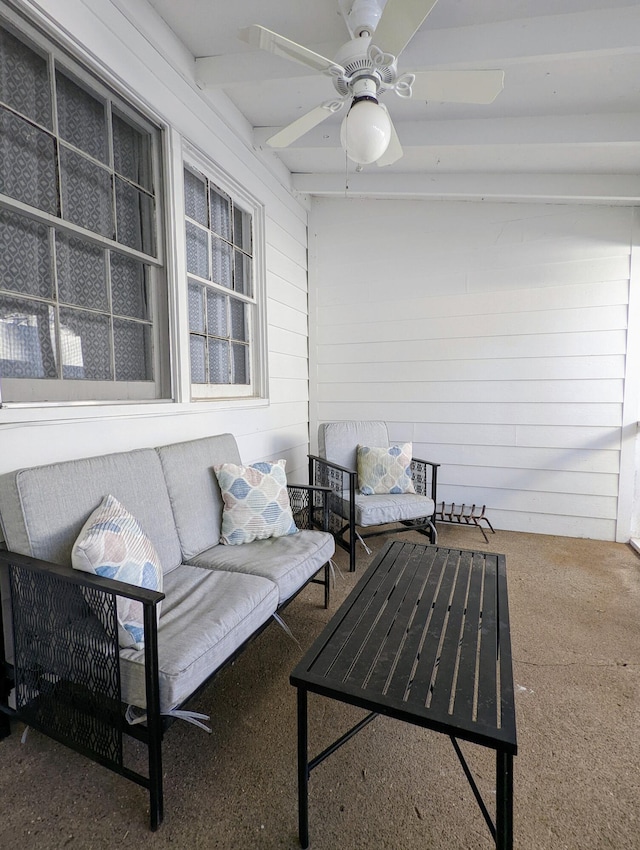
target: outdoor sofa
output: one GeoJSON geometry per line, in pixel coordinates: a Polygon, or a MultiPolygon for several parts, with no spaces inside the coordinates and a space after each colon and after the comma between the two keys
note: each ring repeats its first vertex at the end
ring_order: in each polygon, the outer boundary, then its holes
{"type": "MultiPolygon", "coordinates": [[[[284,474],[284,462],[242,467],[235,437],[226,433],[197,440],[23,469],[0,476],[0,518],[6,549],[0,551],[2,603],[0,628],[0,738],[9,734],[11,718],[16,718],[150,790],[150,827],[156,830],[163,818],[161,745],[164,731],[177,716],[200,724],[205,717],[182,711],[185,703],[272,621],[309,581],[324,584],[324,605],[329,606],[330,560],[334,552],[334,538],[321,528],[328,523],[327,493],[323,488],[284,484],[288,500],[278,488],[284,474]],[[71,567],[95,554],[94,543],[144,547],[141,587],[121,580],[125,573],[103,566],[101,575],[71,567]],[[269,520],[291,511],[277,535],[241,542],[245,530],[227,522],[237,507],[258,513],[258,535],[270,534],[269,520]],[[128,735],[148,747],[148,769],[134,770],[126,759],[128,735]]],[[[105,562],[118,561],[111,551],[105,562]]]]}

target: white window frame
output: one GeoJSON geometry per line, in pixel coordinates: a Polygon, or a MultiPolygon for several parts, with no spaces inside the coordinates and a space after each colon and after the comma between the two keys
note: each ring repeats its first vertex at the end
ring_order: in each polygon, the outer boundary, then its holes
{"type": "MultiPolygon", "coordinates": [[[[181,253],[183,259],[184,301],[188,301],[188,280],[186,260],[186,244],[184,204],[184,167],[189,168],[204,175],[252,217],[252,242],[253,298],[246,298],[232,290],[219,289],[252,304],[253,315],[249,333],[250,384],[213,384],[191,383],[191,368],[189,352],[189,334],[188,319],[185,323],[187,382],[190,388],[190,397],[193,402],[234,400],[259,401],[267,398],[268,380],[267,322],[266,317],[265,228],[265,212],[263,204],[207,156],[188,142],[183,141],[182,148],[181,188],[182,194],[182,233],[183,245],[181,253]]],[[[211,282],[193,276],[196,281],[206,284],[211,282]]],[[[185,308],[185,316],[188,316],[188,304],[185,308]]]]}
{"type": "MultiPolygon", "coordinates": [[[[156,207],[153,225],[154,229],[155,255],[148,255],[70,222],[29,206],[10,196],[0,195],[0,207],[91,243],[142,261],[150,268],[150,314],[152,322],[152,337],[154,378],[150,381],[106,381],[29,378],[0,378],[0,403],[3,408],[44,407],[155,402],[172,402],[171,357],[171,336],[169,331],[168,272],[164,245],[167,237],[167,216],[164,187],[165,171],[164,165],[167,156],[166,127],[138,103],[135,97],[113,85],[107,78],[83,59],[76,59],[62,47],[54,35],[46,35],[18,15],[2,8],[0,23],[19,38],[24,38],[48,63],[50,86],[55,87],[54,65],[67,73],[96,96],[103,99],[107,107],[107,128],[111,134],[110,104],[133,124],[150,133],[153,195],[156,207]],[[17,396],[20,400],[6,401],[17,396]]],[[[15,297],[23,297],[16,290],[15,297]]],[[[113,141],[109,135],[109,147],[113,141]]]]}

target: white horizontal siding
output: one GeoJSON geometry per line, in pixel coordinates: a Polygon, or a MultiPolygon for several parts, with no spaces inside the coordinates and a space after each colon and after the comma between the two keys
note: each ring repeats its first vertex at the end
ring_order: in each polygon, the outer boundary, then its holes
{"type": "Polygon", "coordinates": [[[318,422],[354,418],[386,420],[393,440],[414,442],[414,454],[441,462],[439,499],[448,502],[483,505],[497,528],[615,539],[625,390],[633,210],[587,206],[319,199],[313,202],[310,221],[311,375],[311,428],[313,440],[318,422]]]}

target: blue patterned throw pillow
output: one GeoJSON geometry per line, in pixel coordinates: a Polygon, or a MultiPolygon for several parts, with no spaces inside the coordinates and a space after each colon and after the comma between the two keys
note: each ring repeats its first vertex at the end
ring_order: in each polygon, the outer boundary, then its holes
{"type": "MultiPolygon", "coordinates": [[[[72,566],[80,570],[157,591],[162,591],[162,568],[155,548],[135,518],[113,496],[108,495],[85,523],[72,549],[72,566]]],[[[121,648],[144,649],[144,633],[143,606],[141,602],[118,596],[116,606],[117,612],[119,643],[121,648]]],[[[161,602],[156,608],[159,616],[161,602]]]]}
{"type": "Polygon", "coordinates": [[[220,543],[238,545],[256,540],[289,535],[297,532],[290,505],[285,470],[286,460],[280,460],[275,463],[261,462],[246,466],[229,463],[222,464],[214,467],[223,500],[223,511],[220,543]]]}
{"type": "Polygon", "coordinates": [[[385,448],[379,447],[357,446],[357,469],[360,492],[365,495],[415,493],[410,466],[412,457],[412,442],[385,448]]]}

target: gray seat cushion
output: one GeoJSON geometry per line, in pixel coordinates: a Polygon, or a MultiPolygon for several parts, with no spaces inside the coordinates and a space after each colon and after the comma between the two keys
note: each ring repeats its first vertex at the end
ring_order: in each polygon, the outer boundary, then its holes
{"type": "MultiPolygon", "coordinates": [[[[161,712],[166,712],[180,705],[250,636],[274,614],[278,604],[278,590],[274,583],[258,576],[229,572],[205,570],[192,566],[182,565],[164,577],[165,598],[158,626],[158,657],[161,712]]],[[[122,649],[120,655],[120,664],[123,700],[127,703],[146,708],[144,676],[144,651],[122,649]]]]}
{"type": "Polygon", "coordinates": [[[158,553],[164,573],[177,567],[183,560],[161,464],[154,449],[141,449],[17,470],[0,476],[0,514],[5,541],[9,550],[61,564],[70,564],[72,547],[87,519],[107,495],[112,495],[137,519],[158,553]]]}
{"type": "Polygon", "coordinates": [[[219,543],[221,527],[223,503],[213,466],[224,463],[241,463],[237,444],[232,434],[223,434],[164,446],[156,449],[164,472],[177,530],[185,562],[190,562],[193,557],[219,543]]]}
{"type": "MultiPolygon", "coordinates": [[[[399,494],[365,495],[355,492],[355,522],[357,526],[366,527],[427,517],[431,517],[435,508],[434,501],[430,498],[416,494],[399,494]]],[[[344,493],[345,498],[341,500],[337,499],[332,501],[332,509],[346,519],[349,515],[348,491],[344,493]]]]}
{"type": "Polygon", "coordinates": [[[385,422],[379,421],[345,421],[324,423],[319,426],[318,434],[319,456],[352,470],[357,470],[357,445],[385,448],[389,446],[388,430],[385,422]]]}
{"type": "Polygon", "coordinates": [[[335,542],[333,536],[327,533],[318,531],[301,530],[294,534],[282,537],[257,540],[239,545],[217,545],[190,560],[190,564],[214,570],[224,570],[261,576],[274,582],[279,589],[279,604],[285,601],[321,569],[333,555],[335,550],[335,542]]]}

